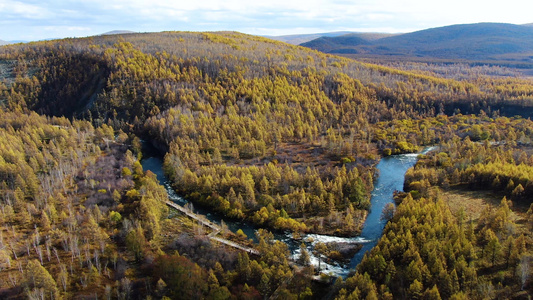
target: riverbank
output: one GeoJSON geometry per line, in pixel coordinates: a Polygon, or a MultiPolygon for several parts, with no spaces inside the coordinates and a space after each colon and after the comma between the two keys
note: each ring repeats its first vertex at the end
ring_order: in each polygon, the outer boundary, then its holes
{"type": "MultiPolygon", "coordinates": [[[[403,154],[383,158],[377,165],[379,173],[371,198],[371,206],[360,236],[354,237],[342,237],[318,234],[301,234],[295,238],[291,232],[274,232],[275,239],[286,243],[293,259],[300,257],[300,246],[302,242],[305,244],[312,264],[318,267],[319,261],[318,256],[314,254],[317,242],[326,243],[349,244],[361,244],[361,250],[355,254],[349,263],[338,261],[320,262],[324,273],[334,276],[347,276],[349,272],[355,268],[362,258],[365,252],[374,247],[382,232],[385,223],[381,218],[381,213],[385,204],[393,202],[392,194],[396,190],[403,190],[403,185],[405,172],[416,163],[418,154],[403,154]]],[[[163,171],[161,159],[146,155],[142,162],[143,168],[151,171],[157,175],[160,182],[168,191],[170,200],[184,206],[189,202],[176,194],[163,171]]],[[[259,227],[244,222],[229,220],[224,220],[225,225],[233,232],[240,230],[250,238],[254,238],[255,232],[259,227]]],[[[218,224],[222,223],[222,215],[203,209],[197,209],[212,222],[218,224]]],[[[426,148],[422,153],[426,153],[432,149],[426,148]]]]}
{"type": "MultiPolygon", "coordinates": [[[[342,237],[355,237],[360,235],[370,204],[370,192],[369,187],[373,187],[374,173],[374,164],[358,168],[355,162],[330,166],[329,177],[315,172],[308,174],[309,170],[301,169],[298,174],[299,178],[293,178],[297,175],[292,165],[262,161],[262,164],[248,166],[255,171],[265,169],[263,176],[252,174],[253,181],[248,177],[244,183],[243,175],[249,175],[247,169],[238,169],[236,175],[232,174],[234,166],[230,165],[227,170],[223,165],[214,164],[202,173],[209,172],[222,167],[221,174],[210,174],[204,178],[200,175],[191,175],[179,182],[190,181],[192,176],[197,183],[192,190],[179,186],[179,202],[183,205],[190,201],[203,214],[210,214],[219,220],[231,221],[233,223],[245,223],[254,227],[280,232],[291,231],[296,235],[313,234],[332,235],[342,237]],[[258,190],[275,189],[272,178],[265,183],[260,180],[276,177],[279,182],[276,193],[262,193],[258,190]],[[217,177],[226,177],[221,183],[224,187],[208,184],[211,188],[207,189],[204,180],[213,180],[217,177]],[[337,187],[325,187],[328,181],[334,181],[329,184],[337,187]],[[233,194],[228,193],[230,187],[235,190],[233,194]],[[247,207],[249,202],[253,202],[252,207],[247,207]],[[338,181],[336,177],[342,177],[338,181]]],[[[165,177],[164,185],[168,185],[177,198],[175,182],[164,173],[164,166],[155,166],[163,163],[164,152],[161,146],[146,140],[142,142],[144,163],[152,164],[148,161],[154,160],[152,168],[159,169],[157,175],[161,178],[165,177]]]]}
{"type": "Polygon", "coordinates": [[[382,212],[386,205],[390,203],[394,203],[393,195],[395,191],[403,191],[404,185],[405,175],[408,169],[414,166],[418,160],[419,154],[425,154],[435,149],[435,147],[427,147],[419,153],[412,153],[388,156],[381,159],[377,166],[379,172],[379,176],[376,181],[371,200],[372,206],[362,231],[361,237],[370,242],[364,244],[361,250],[355,254],[350,263],[350,268],[355,269],[364,256],[366,252],[371,250],[377,243],[382,234],[386,221],[382,219],[382,212]]]}

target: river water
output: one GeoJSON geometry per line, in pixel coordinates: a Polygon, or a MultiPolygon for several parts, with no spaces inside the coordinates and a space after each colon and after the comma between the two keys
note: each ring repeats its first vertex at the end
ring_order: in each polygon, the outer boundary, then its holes
{"type": "MultiPolygon", "coordinates": [[[[362,231],[360,237],[367,241],[359,252],[355,254],[350,263],[350,268],[353,269],[360,263],[365,253],[373,248],[377,243],[382,234],[385,225],[385,221],[381,219],[382,212],[385,206],[389,203],[394,203],[393,198],[394,191],[403,191],[404,180],[406,171],[415,165],[418,159],[418,153],[408,154],[395,155],[382,158],[376,167],[379,171],[379,175],[374,185],[374,189],[371,194],[371,208],[366,220],[362,231]]],[[[428,147],[420,153],[425,154],[434,149],[434,147],[428,147]]]]}
{"type": "MultiPolygon", "coordinates": [[[[321,263],[322,271],[328,274],[345,277],[353,270],[362,259],[365,252],[370,250],[374,247],[381,236],[385,223],[381,218],[382,211],[386,204],[393,202],[393,194],[394,190],[403,191],[404,178],[406,171],[416,163],[418,154],[403,154],[383,158],[377,165],[379,175],[371,195],[371,208],[363,227],[361,235],[357,237],[347,238],[315,234],[304,234],[301,239],[294,239],[290,232],[274,232],[275,238],[287,244],[293,258],[297,258],[300,253],[300,244],[304,242],[311,257],[311,264],[318,266],[318,258],[311,253],[315,243],[320,242],[326,243],[333,242],[362,243],[363,247],[351,260],[348,265],[340,265],[336,263],[321,263]]],[[[162,161],[153,151],[145,151],[145,157],[141,162],[145,171],[149,170],[155,174],[160,182],[167,190],[169,199],[182,206],[186,205],[188,201],[175,193],[168,178],[163,174],[162,161]]],[[[239,228],[250,238],[255,240],[255,232],[258,228],[248,223],[230,220],[223,220],[229,229],[235,233],[239,228]]],[[[214,223],[221,224],[222,216],[201,208],[194,208],[195,213],[204,215],[214,223]]],[[[434,147],[430,147],[421,152],[424,154],[431,151],[434,147]]]]}

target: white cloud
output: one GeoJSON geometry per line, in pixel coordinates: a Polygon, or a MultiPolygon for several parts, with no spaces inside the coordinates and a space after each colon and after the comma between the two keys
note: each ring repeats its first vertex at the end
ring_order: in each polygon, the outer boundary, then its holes
{"type": "Polygon", "coordinates": [[[280,34],[309,33],[344,30],[402,32],[460,23],[491,22],[505,22],[518,24],[533,22],[533,1],[508,0],[504,3],[494,0],[449,0],[445,1],[409,0],[274,0],[268,1],[234,0],[222,1],[218,0],[186,1],[164,0],[80,0],[76,1],[62,0],[0,0],[0,39],[28,39],[95,34],[116,29],[125,29],[138,31],[189,30],[233,30],[256,34],[280,34]]]}
{"type": "Polygon", "coordinates": [[[20,16],[24,18],[39,19],[43,19],[51,15],[47,9],[37,5],[29,3],[26,3],[19,1],[3,0],[0,4],[0,11],[4,17],[9,16],[20,16]]]}

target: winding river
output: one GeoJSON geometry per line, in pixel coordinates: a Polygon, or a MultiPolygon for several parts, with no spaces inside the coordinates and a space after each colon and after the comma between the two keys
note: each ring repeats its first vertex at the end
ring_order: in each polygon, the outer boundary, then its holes
{"type": "MultiPolygon", "coordinates": [[[[360,263],[365,253],[373,248],[377,243],[382,234],[385,225],[385,221],[381,219],[382,211],[387,204],[393,202],[393,195],[394,191],[403,191],[404,179],[406,171],[415,165],[418,159],[418,153],[408,154],[395,155],[382,158],[376,167],[379,171],[379,175],[374,185],[374,189],[371,194],[371,208],[366,220],[362,231],[360,237],[367,241],[359,252],[355,254],[350,263],[350,268],[353,269],[360,263]]],[[[419,154],[425,154],[434,149],[434,147],[427,147],[419,154]]]]}
{"type": "MultiPolygon", "coordinates": [[[[406,171],[416,163],[418,154],[403,154],[383,158],[377,165],[379,175],[374,185],[371,197],[371,207],[360,236],[349,238],[344,238],[326,235],[310,234],[303,235],[303,240],[295,240],[290,232],[280,232],[274,233],[275,238],[286,243],[294,258],[299,257],[301,241],[305,241],[313,265],[318,266],[318,258],[313,255],[311,251],[317,242],[338,242],[359,243],[363,244],[363,248],[353,257],[348,265],[331,264],[322,262],[322,271],[332,275],[346,277],[350,271],[354,269],[362,259],[365,252],[373,248],[381,236],[385,223],[381,218],[382,211],[386,204],[393,202],[393,192],[397,190],[402,191],[406,171]]],[[[175,193],[163,171],[161,159],[156,152],[148,150],[144,152],[145,158],[141,161],[144,171],[149,170],[155,174],[160,182],[167,190],[169,199],[182,206],[186,205],[188,201],[175,193]]],[[[248,223],[229,220],[224,220],[229,229],[235,233],[239,228],[250,238],[255,239],[256,227],[248,223]]],[[[195,208],[196,213],[204,215],[213,222],[220,224],[223,216],[201,208],[195,208]]],[[[429,147],[423,150],[422,154],[432,151],[433,147],[429,147]]]]}

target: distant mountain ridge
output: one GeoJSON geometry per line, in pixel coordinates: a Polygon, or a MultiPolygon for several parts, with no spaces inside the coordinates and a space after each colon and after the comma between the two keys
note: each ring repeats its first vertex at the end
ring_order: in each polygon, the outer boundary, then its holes
{"type": "Polygon", "coordinates": [[[297,45],[317,39],[321,37],[332,37],[341,36],[353,33],[349,31],[340,31],[336,32],[317,33],[309,34],[296,34],[292,35],[270,36],[264,36],[271,39],[280,41],[295,45],[297,45]]]}
{"type": "Polygon", "coordinates": [[[4,45],[8,45],[22,43],[26,43],[29,41],[23,40],[9,40],[11,41],[0,40],[0,46],[4,45]]]}
{"type": "Polygon", "coordinates": [[[130,34],[135,33],[137,32],[126,30],[115,30],[107,32],[100,34],[103,35],[111,35],[126,34],[130,34]]]}
{"type": "Polygon", "coordinates": [[[414,58],[464,59],[469,60],[508,60],[533,62],[533,25],[517,25],[501,23],[478,23],[474,24],[462,24],[428,29],[414,32],[371,39],[351,34],[334,37],[322,37],[300,45],[324,52],[335,54],[349,54],[357,56],[378,56],[414,58]]]}
{"type": "Polygon", "coordinates": [[[318,39],[324,38],[328,38],[346,36],[353,36],[361,38],[370,41],[378,39],[395,35],[396,34],[384,33],[371,33],[361,32],[341,31],[336,32],[315,33],[311,34],[296,34],[292,35],[272,36],[265,36],[265,37],[295,45],[299,45],[305,43],[318,39]]]}

